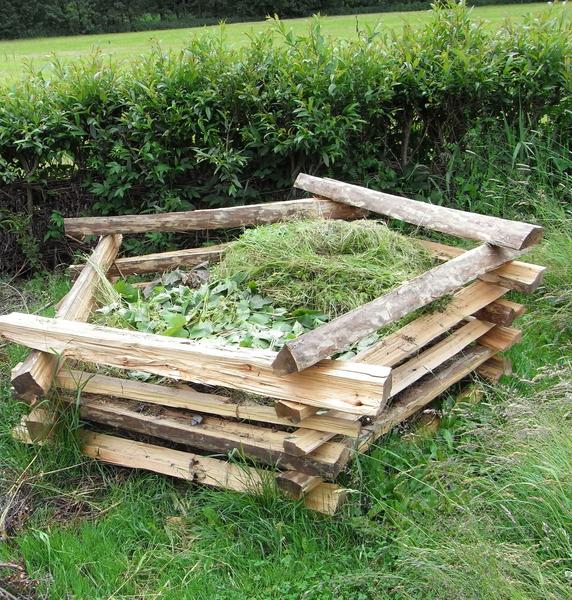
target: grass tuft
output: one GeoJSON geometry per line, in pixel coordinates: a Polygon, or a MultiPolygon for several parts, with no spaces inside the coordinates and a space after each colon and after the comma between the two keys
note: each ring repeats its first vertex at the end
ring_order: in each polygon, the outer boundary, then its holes
{"type": "Polygon", "coordinates": [[[306,308],[323,312],[330,319],[372,300],[434,266],[435,261],[421,245],[381,223],[373,221],[301,220],[262,226],[247,231],[225,253],[221,262],[216,268],[216,276],[230,277],[244,271],[261,293],[277,304],[292,308],[306,308]]]}

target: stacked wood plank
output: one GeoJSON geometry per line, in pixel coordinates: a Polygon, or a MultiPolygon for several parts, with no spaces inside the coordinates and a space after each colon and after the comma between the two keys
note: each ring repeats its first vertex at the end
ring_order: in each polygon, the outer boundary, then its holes
{"type": "Polygon", "coordinates": [[[494,382],[511,369],[503,355],[522,335],[512,324],[524,311],[523,305],[503,297],[512,290],[532,293],[542,280],[544,268],[516,260],[543,235],[540,227],[435,206],[332,180],[300,175],[295,186],[314,194],[313,198],[259,205],[168,214],[65,219],[66,232],[71,236],[103,235],[86,264],[71,266],[76,281],[53,318],[16,313],[0,316],[0,337],[34,350],[13,372],[14,391],[33,406],[17,433],[20,437],[36,443],[50,435],[56,415],[47,398],[58,397],[60,410],[76,408],[85,424],[82,434],[85,455],[113,464],[148,470],[197,483],[256,494],[268,484],[317,511],[333,515],[347,494],[335,481],[355,453],[367,450],[378,438],[419,411],[472,372],[494,382]],[[419,239],[441,264],[377,299],[289,342],[279,353],[238,348],[209,348],[191,341],[88,324],[96,291],[110,277],[155,273],[219,260],[225,245],[117,259],[123,234],[151,231],[209,230],[269,223],[301,216],[341,219],[363,218],[370,213],[400,219],[416,226],[482,242],[470,250],[419,239]],[[334,360],[330,357],[350,344],[449,293],[453,296],[441,309],[427,312],[366,349],[351,361],[334,360]],[[141,371],[167,378],[170,383],[156,384],[97,373],[99,366],[141,371]],[[245,391],[266,401],[233,401],[221,388],[245,391]]]}

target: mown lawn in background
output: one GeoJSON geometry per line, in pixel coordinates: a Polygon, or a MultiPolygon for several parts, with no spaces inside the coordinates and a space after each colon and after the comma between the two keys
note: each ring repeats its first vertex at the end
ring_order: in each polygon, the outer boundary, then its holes
{"type": "MultiPolygon", "coordinates": [[[[190,37],[209,30],[216,30],[218,26],[126,33],[44,38],[0,42],[0,81],[10,82],[25,77],[29,64],[35,69],[47,67],[54,56],[63,61],[68,61],[91,54],[96,48],[114,60],[123,61],[132,61],[158,43],[165,49],[177,50],[185,47],[190,37]]],[[[416,11],[323,17],[323,33],[333,37],[351,39],[357,35],[356,30],[379,25],[382,30],[397,30],[405,24],[419,25],[428,22],[430,11],[416,11]]],[[[492,25],[498,25],[506,19],[519,19],[528,13],[542,11],[548,3],[530,3],[478,7],[474,9],[474,16],[487,21],[492,25]]],[[[247,43],[249,35],[269,30],[268,22],[261,21],[227,25],[224,29],[225,40],[232,45],[247,43]]],[[[298,35],[307,30],[309,19],[292,19],[284,22],[298,35]]],[[[565,4],[559,7],[568,16],[571,10],[565,4]]]]}

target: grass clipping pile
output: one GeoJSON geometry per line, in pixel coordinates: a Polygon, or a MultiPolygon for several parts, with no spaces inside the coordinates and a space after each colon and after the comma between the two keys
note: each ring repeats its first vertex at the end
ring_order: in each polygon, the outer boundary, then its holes
{"type": "MultiPolygon", "coordinates": [[[[114,287],[120,296],[98,310],[100,317],[106,324],[166,335],[189,338],[211,345],[234,345],[278,351],[287,342],[335,317],[374,299],[433,267],[436,262],[420,244],[377,221],[298,220],[262,226],[245,231],[225,252],[220,263],[201,276],[176,271],[164,274],[161,279],[141,291],[121,280],[114,287]]],[[[338,354],[335,358],[350,359],[388,332],[385,328],[338,354]]]]}

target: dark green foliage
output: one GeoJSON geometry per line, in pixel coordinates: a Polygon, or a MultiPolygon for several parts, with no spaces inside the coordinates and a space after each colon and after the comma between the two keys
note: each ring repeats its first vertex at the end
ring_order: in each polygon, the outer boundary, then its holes
{"type": "MultiPolygon", "coordinates": [[[[304,17],[314,14],[339,14],[428,9],[431,4],[429,0],[266,0],[259,1],[243,0],[32,0],[25,2],[19,0],[3,0],[0,4],[0,39],[8,39],[43,36],[89,34],[94,33],[136,31],[155,29],[190,27],[205,24],[215,24],[223,20],[230,22],[254,20],[276,15],[282,18],[293,17],[304,17]]],[[[508,0],[477,0],[474,4],[505,4],[508,0]]]]}
{"type": "MultiPolygon", "coordinates": [[[[222,206],[275,199],[287,193],[298,171],[321,174],[471,208],[475,201],[481,202],[480,188],[461,189],[450,167],[468,159],[465,151],[488,135],[500,133],[506,146],[524,128],[551,144],[567,146],[572,122],[571,25],[550,14],[491,31],[472,20],[466,7],[435,8],[432,21],[422,29],[407,28],[396,37],[368,31],[357,42],[331,41],[322,36],[319,20],[314,21],[308,36],[296,38],[277,21],[274,25],[281,36],[258,36],[244,49],[229,48],[221,35],[198,37],[181,53],[164,53],[157,49],[128,71],[115,68],[98,55],[85,62],[57,68],[51,81],[38,76],[5,92],[0,108],[0,178],[5,184],[0,217],[0,229],[11,232],[15,214],[22,220],[44,218],[43,237],[48,229],[46,205],[67,217],[88,210],[94,214],[151,212],[222,206]],[[71,182],[77,201],[50,187],[61,180],[71,182]]],[[[519,163],[530,161],[526,143],[509,148],[519,163]]],[[[58,233],[58,214],[49,224],[50,244],[58,233]]],[[[19,267],[13,252],[6,252],[5,269],[19,267]]],[[[155,235],[149,242],[158,248],[165,239],[155,235]]],[[[506,206],[488,210],[499,214],[513,209],[506,206]]],[[[563,163],[551,166],[569,172],[563,163]]]]}

